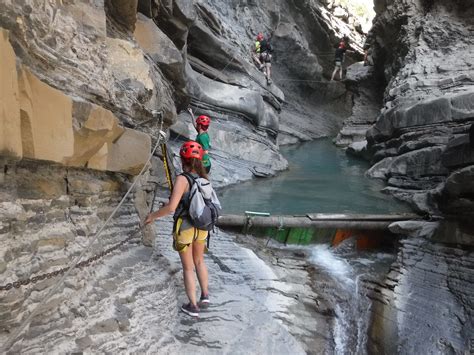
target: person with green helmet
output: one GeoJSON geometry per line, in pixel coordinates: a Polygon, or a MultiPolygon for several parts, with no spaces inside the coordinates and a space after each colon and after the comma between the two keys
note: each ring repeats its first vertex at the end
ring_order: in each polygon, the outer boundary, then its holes
{"type": "Polygon", "coordinates": [[[195,128],[198,133],[195,140],[197,142],[201,145],[204,151],[203,160],[202,158],[202,163],[207,173],[209,173],[211,168],[211,163],[209,155],[210,143],[210,138],[208,132],[209,127],[211,120],[208,116],[204,115],[198,116],[194,122],[194,116],[193,112],[191,108],[189,108],[188,111],[191,115],[193,124],[195,128]]]}
{"type": "Polygon", "coordinates": [[[256,40],[253,46],[252,51],[252,58],[259,69],[263,71],[265,66],[264,65],[260,58],[261,52],[261,43],[264,39],[263,33],[259,33],[256,38],[256,40]]]}

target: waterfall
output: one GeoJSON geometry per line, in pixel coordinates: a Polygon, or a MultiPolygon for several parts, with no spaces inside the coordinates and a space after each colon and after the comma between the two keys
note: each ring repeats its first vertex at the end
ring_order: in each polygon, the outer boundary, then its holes
{"type": "Polygon", "coordinates": [[[317,245],[312,248],[312,252],[310,260],[320,272],[327,274],[331,282],[328,287],[322,288],[323,295],[334,308],[334,312],[336,316],[333,330],[334,350],[335,354],[367,354],[367,331],[369,326],[371,302],[366,296],[363,282],[366,277],[370,277],[367,272],[368,265],[372,264],[373,260],[353,260],[349,261],[338,255],[327,245],[317,245]],[[354,267],[353,262],[363,266],[362,268],[354,267]]]}

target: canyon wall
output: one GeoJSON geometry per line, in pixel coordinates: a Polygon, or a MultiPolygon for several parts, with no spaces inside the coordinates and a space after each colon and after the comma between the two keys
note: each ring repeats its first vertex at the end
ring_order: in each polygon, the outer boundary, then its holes
{"type": "Polygon", "coordinates": [[[474,210],[473,168],[474,148],[469,132],[474,122],[474,26],[473,17],[474,5],[472,1],[451,1],[383,0],[374,2],[377,14],[367,40],[374,65],[368,69],[355,65],[348,71],[354,73],[348,85],[353,85],[363,94],[355,97],[355,111],[340,135],[341,143],[349,144],[348,151],[370,160],[372,165],[367,175],[387,182],[386,192],[408,203],[419,213],[431,216],[432,222],[394,224],[391,229],[395,233],[406,236],[401,241],[397,259],[383,285],[372,285],[374,305],[370,330],[369,351],[376,353],[464,353],[472,351],[473,311],[474,296],[472,292],[474,255],[472,251],[474,228],[472,221],[474,210]],[[363,93],[378,87],[383,89],[383,108],[374,115],[372,111],[368,121],[357,109],[367,103],[365,113],[378,106],[364,100],[363,93]],[[342,142],[345,132],[354,133],[358,123],[363,132],[371,119],[375,124],[368,129],[365,140],[363,134],[347,134],[348,142],[342,142]]]}
{"type": "MultiPolygon", "coordinates": [[[[328,135],[336,131],[351,107],[350,96],[340,83],[327,84],[332,66],[333,44],[347,34],[359,51],[364,37],[353,17],[332,1],[322,3],[314,1],[256,1],[60,0],[2,0],[0,18],[1,81],[0,86],[0,256],[0,343],[4,343],[65,272],[67,265],[84,251],[135,180],[137,185],[85,255],[92,265],[74,270],[19,339],[11,351],[36,352],[45,345],[36,341],[41,333],[74,332],[75,320],[84,313],[76,301],[87,294],[98,275],[95,265],[118,253],[125,253],[131,245],[122,243],[127,237],[151,247],[155,237],[154,227],[138,228],[151,206],[155,190],[162,197],[169,196],[159,151],[146,163],[162,128],[168,135],[173,160],[177,162],[176,148],[186,139],[195,137],[190,117],[182,111],[190,105],[198,113],[212,116],[212,180],[218,187],[260,176],[268,176],[287,168],[287,162],[279,153],[277,146],[328,135]],[[257,32],[273,33],[275,47],[274,84],[267,85],[264,76],[252,63],[250,50],[257,32]]],[[[100,307],[100,300],[113,288],[106,285],[88,305],[100,307]]],[[[108,324],[98,324],[97,333],[107,332],[108,324]]],[[[139,257],[150,258],[152,254],[138,252],[139,257]]],[[[47,349],[54,345],[54,335],[47,349]]],[[[168,285],[172,294],[175,285],[168,285]]]]}

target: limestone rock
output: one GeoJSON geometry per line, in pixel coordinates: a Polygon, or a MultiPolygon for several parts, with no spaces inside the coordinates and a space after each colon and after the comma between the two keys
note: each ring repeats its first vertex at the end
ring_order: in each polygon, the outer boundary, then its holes
{"type": "Polygon", "coordinates": [[[402,175],[416,177],[420,177],[424,175],[443,175],[449,172],[442,166],[440,157],[444,149],[440,147],[438,148],[426,148],[403,154],[393,159],[388,169],[388,174],[393,175],[402,175]]]}
{"type": "Polygon", "coordinates": [[[2,54],[2,64],[0,68],[0,154],[2,155],[21,158],[23,154],[21,132],[20,107],[20,99],[16,69],[16,57],[10,44],[8,38],[8,32],[0,28],[0,51],[2,54]]]}
{"type": "Polygon", "coordinates": [[[190,85],[192,85],[189,90],[198,100],[203,101],[215,107],[233,111],[243,116],[256,126],[276,132],[278,131],[278,120],[275,119],[275,115],[271,113],[273,109],[264,103],[262,96],[257,92],[248,89],[221,83],[217,83],[205,77],[199,76],[188,70],[188,72],[194,79],[190,85]]]}
{"type": "Polygon", "coordinates": [[[447,178],[445,185],[445,192],[449,195],[453,197],[458,197],[464,195],[470,196],[474,194],[474,165],[469,166],[454,172],[447,178]]]}
{"type": "Polygon", "coordinates": [[[371,79],[372,73],[373,75],[373,70],[374,70],[372,66],[364,65],[364,63],[363,62],[359,62],[351,65],[347,68],[346,79],[347,80],[356,82],[360,82],[367,79],[371,79]]]}
{"type": "Polygon", "coordinates": [[[101,149],[105,143],[112,143],[118,139],[123,133],[125,129],[119,125],[119,120],[109,111],[98,106],[86,102],[74,101],[73,106],[73,116],[75,128],[74,131],[74,152],[72,157],[66,159],[66,164],[74,166],[86,166],[90,158],[96,154],[101,149]]]}
{"type": "Polygon", "coordinates": [[[415,238],[423,237],[428,238],[432,237],[435,232],[439,226],[439,222],[431,222],[409,221],[403,221],[401,222],[395,222],[389,225],[389,230],[393,233],[408,236],[415,238]]]}
{"type": "MultiPolygon", "coordinates": [[[[417,175],[433,176],[434,182],[443,183],[438,180],[441,176],[445,179],[451,171],[472,164],[472,155],[467,144],[460,144],[462,139],[458,135],[466,133],[467,126],[474,116],[474,98],[472,89],[473,77],[473,49],[474,42],[470,34],[472,9],[467,3],[453,3],[446,7],[439,1],[420,4],[413,0],[405,1],[394,0],[389,2],[377,1],[374,5],[378,15],[375,19],[373,28],[367,39],[367,45],[370,49],[374,60],[374,70],[381,83],[383,77],[387,84],[384,95],[384,106],[374,126],[367,131],[368,150],[372,155],[372,163],[422,150],[432,149],[431,159],[433,166],[425,165],[417,175]],[[442,165],[438,164],[439,158],[435,159],[434,154],[442,154],[442,165]],[[404,22],[403,28],[394,24],[404,22]]],[[[418,200],[424,188],[429,196],[430,184],[424,182],[417,185],[401,176],[413,168],[399,170],[400,176],[395,183],[406,190],[405,196],[413,195],[413,201],[418,200]]],[[[457,212],[471,204],[464,199],[456,208],[457,212]]],[[[406,164],[420,164],[416,160],[405,161],[406,164]]],[[[386,176],[390,181],[395,182],[392,176],[386,176]]]]}
{"type": "Polygon", "coordinates": [[[22,134],[24,150],[24,156],[28,158],[46,160],[62,163],[66,157],[72,156],[74,151],[74,143],[72,121],[72,101],[70,97],[42,82],[27,69],[22,69],[19,73],[20,100],[22,121],[22,134]]]}
{"type": "MultiPolygon", "coordinates": [[[[362,62],[355,63],[348,67],[346,77],[346,88],[351,91],[353,96],[352,115],[345,119],[342,127],[337,136],[335,142],[337,146],[346,147],[356,142],[366,141],[366,134],[379,115],[379,109],[381,102],[380,88],[376,81],[376,77],[372,66],[364,66],[362,62]]],[[[370,160],[370,155],[366,149],[367,154],[359,155],[365,159],[370,160]]]]}
{"type": "Polygon", "coordinates": [[[127,128],[118,140],[112,143],[105,143],[99,152],[90,159],[87,166],[92,169],[107,170],[122,172],[130,174],[138,174],[144,165],[151,152],[151,141],[150,136],[144,133],[128,129],[127,128]]]}
{"type": "Polygon", "coordinates": [[[183,60],[181,54],[173,43],[156,25],[154,21],[138,13],[138,18],[134,34],[137,41],[144,51],[149,54],[152,59],[158,64],[170,81],[174,82],[176,90],[185,88],[184,67],[183,60]]]}
{"type": "Polygon", "coordinates": [[[461,167],[469,165],[474,165],[474,150],[471,146],[469,141],[469,137],[467,134],[455,138],[448,142],[445,152],[443,154],[442,159],[443,165],[447,167],[452,169],[461,167]]]}
{"type": "Polygon", "coordinates": [[[448,177],[439,197],[439,203],[443,212],[450,215],[455,215],[462,219],[467,219],[471,221],[474,214],[474,165],[471,165],[458,170],[453,171],[448,177]]]}
{"type": "Polygon", "coordinates": [[[421,238],[408,238],[401,241],[402,247],[385,281],[369,295],[375,299],[372,310],[373,323],[369,327],[369,352],[383,353],[406,352],[427,353],[462,353],[468,350],[469,342],[465,335],[470,333],[472,325],[471,317],[472,299],[473,255],[468,251],[460,249],[453,244],[437,243],[421,238]],[[427,342],[427,337],[433,340],[427,342]],[[419,335],[413,337],[414,332],[419,335]]]}
{"type": "Polygon", "coordinates": [[[105,0],[107,6],[114,20],[121,24],[125,26],[125,28],[133,32],[135,27],[137,12],[138,0],[105,0]]]}

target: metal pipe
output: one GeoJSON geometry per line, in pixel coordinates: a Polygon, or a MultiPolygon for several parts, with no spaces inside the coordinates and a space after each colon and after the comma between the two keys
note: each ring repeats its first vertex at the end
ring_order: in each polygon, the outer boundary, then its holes
{"type": "Polygon", "coordinates": [[[385,220],[376,219],[372,220],[361,219],[351,220],[348,217],[344,219],[325,219],[321,215],[321,219],[310,218],[307,216],[271,216],[267,217],[238,215],[223,215],[219,217],[217,225],[221,227],[228,226],[244,226],[249,224],[249,227],[268,227],[311,228],[326,228],[349,229],[380,230],[387,229],[390,224],[397,220],[408,220],[413,218],[407,218],[404,216],[397,219],[392,218],[385,220]]]}

